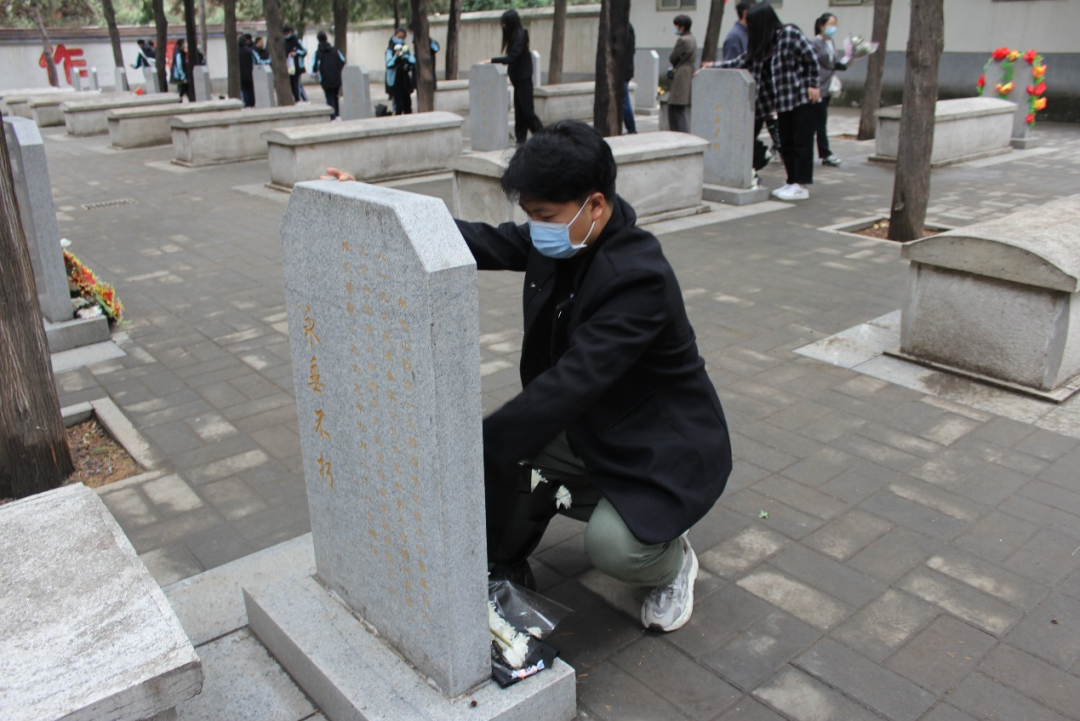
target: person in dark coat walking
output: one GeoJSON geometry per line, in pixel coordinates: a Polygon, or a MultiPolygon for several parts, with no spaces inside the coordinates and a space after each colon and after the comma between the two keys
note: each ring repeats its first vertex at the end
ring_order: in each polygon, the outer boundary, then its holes
{"type": "Polygon", "coordinates": [[[243,107],[255,107],[254,77],[254,67],[257,62],[251,34],[244,34],[238,41],[238,57],[241,93],[243,107]]]}
{"type": "Polygon", "coordinates": [[[669,58],[673,75],[672,82],[668,95],[668,126],[671,131],[690,133],[690,112],[692,84],[697,47],[696,41],[690,33],[692,19],[685,15],[678,15],[672,20],[678,39],[669,58]]]}
{"type": "Polygon", "coordinates": [[[340,51],[329,44],[327,34],[323,31],[319,31],[317,37],[319,44],[315,54],[312,71],[318,79],[324,91],[327,103],[333,110],[331,120],[339,118],[339,98],[342,86],[342,71],[346,64],[345,58],[340,51]]]}
{"type": "Polygon", "coordinates": [[[481,61],[508,65],[507,74],[514,89],[515,139],[518,145],[525,143],[528,133],[537,134],[543,127],[534,110],[533,59],[530,51],[528,31],[524,29],[519,14],[514,10],[506,10],[501,17],[502,37],[502,49],[505,55],[481,61]]]}
{"type": "MultiPolygon", "coordinates": [[[[698,564],[686,532],[710,510],[723,491],[732,467],[729,435],[723,409],[698,350],[677,279],[656,236],[636,226],[636,211],[615,193],[617,168],[610,148],[598,131],[580,121],[566,120],[544,128],[514,153],[502,179],[502,188],[530,218],[526,224],[505,223],[499,226],[456,221],[480,269],[523,272],[524,334],[520,368],[523,391],[483,421],[489,574],[535,586],[527,560],[557,512],[586,522],[585,551],[596,568],[622,582],[652,589],[642,605],[641,620],[646,628],[672,632],[690,620],[698,564]]],[[[328,174],[341,180],[354,180],[350,174],[328,168],[328,174]]]]}
{"type": "Polygon", "coordinates": [[[289,79],[294,102],[307,102],[307,97],[302,88],[302,75],[305,71],[305,59],[307,51],[292,26],[284,26],[283,31],[285,38],[286,52],[290,66],[290,72],[289,79]]]}
{"type": "Polygon", "coordinates": [[[405,39],[407,34],[405,27],[399,27],[391,38],[385,54],[386,73],[385,78],[387,93],[392,100],[393,114],[399,115],[412,113],[411,95],[415,87],[414,75],[416,68],[416,58],[410,51],[405,39]]]}
{"type": "Polygon", "coordinates": [[[189,80],[187,75],[185,66],[186,60],[185,41],[180,39],[175,42],[171,68],[171,73],[170,82],[175,83],[181,100],[188,95],[189,80]]]}

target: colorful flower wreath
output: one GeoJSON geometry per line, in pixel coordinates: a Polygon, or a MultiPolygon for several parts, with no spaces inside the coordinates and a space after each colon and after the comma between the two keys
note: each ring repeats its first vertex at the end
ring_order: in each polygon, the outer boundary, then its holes
{"type": "Polygon", "coordinates": [[[65,268],[70,282],[74,287],[73,292],[93,303],[98,304],[111,323],[118,323],[122,321],[123,307],[112,285],[99,280],[91,270],[69,251],[65,250],[64,254],[65,268]]]}
{"type": "Polygon", "coordinates": [[[1030,74],[1035,84],[1026,86],[1028,97],[1028,114],[1025,119],[1027,125],[1034,125],[1037,113],[1046,107],[1047,101],[1045,97],[1046,85],[1044,79],[1046,67],[1043,57],[1033,49],[1022,54],[1017,50],[1011,50],[1006,47],[1000,47],[993,51],[976,83],[979,97],[984,94],[986,83],[986,71],[992,62],[1002,62],[1001,82],[995,85],[994,89],[999,97],[1005,99],[1015,89],[1014,76],[1014,63],[1022,57],[1031,67],[1030,74]]]}

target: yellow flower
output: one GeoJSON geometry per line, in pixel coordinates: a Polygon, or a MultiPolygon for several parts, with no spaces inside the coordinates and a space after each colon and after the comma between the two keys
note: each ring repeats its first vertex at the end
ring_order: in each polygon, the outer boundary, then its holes
{"type": "Polygon", "coordinates": [[[1021,53],[1016,50],[1012,50],[1007,56],[1007,61],[1014,61],[1020,57],[1021,53]]]}
{"type": "Polygon", "coordinates": [[[1037,65],[1032,68],[1032,76],[1037,79],[1042,78],[1045,73],[1046,69],[1046,65],[1037,65]]]}
{"type": "Polygon", "coordinates": [[[1014,83],[1011,81],[1000,87],[1000,93],[1006,95],[1012,91],[1014,87],[1014,83]]]}
{"type": "Polygon", "coordinates": [[[1033,106],[1035,110],[1040,111],[1046,107],[1047,103],[1047,99],[1044,97],[1036,100],[1033,106]]]}

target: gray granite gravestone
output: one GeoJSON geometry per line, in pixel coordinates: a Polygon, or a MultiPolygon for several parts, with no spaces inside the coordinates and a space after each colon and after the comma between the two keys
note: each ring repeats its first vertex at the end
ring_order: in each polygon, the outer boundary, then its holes
{"type": "Polygon", "coordinates": [[[480,151],[505,149],[509,147],[509,92],[506,66],[497,64],[483,63],[474,65],[470,70],[469,77],[470,111],[469,122],[471,149],[480,151]]]}
{"type": "Polygon", "coordinates": [[[659,54],[654,50],[639,50],[635,52],[634,63],[634,71],[638,89],[635,95],[635,112],[640,113],[654,115],[660,110],[656,92],[659,82],[659,54]]]}
{"type": "Polygon", "coordinates": [[[1035,134],[1033,125],[1028,124],[1026,119],[1030,111],[1029,103],[1030,97],[1026,87],[1037,85],[1037,81],[1030,77],[1030,65],[1021,59],[1014,64],[1020,71],[1017,75],[1019,79],[1014,81],[1012,90],[1003,96],[996,93],[995,86],[1005,81],[1004,75],[1005,63],[992,61],[986,68],[985,77],[986,82],[983,97],[990,98],[999,98],[1013,102],[1016,106],[1013,117],[1013,129],[1010,146],[1017,149],[1031,149],[1040,146],[1040,140],[1035,134]]]}
{"type": "Polygon", "coordinates": [[[539,52],[535,50],[530,50],[533,63],[533,83],[534,87],[540,87],[542,83],[541,56],[539,52]]]}
{"type": "Polygon", "coordinates": [[[90,89],[95,91],[100,90],[97,68],[92,66],[90,69],[90,89]]]}
{"type": "Polygon", "coordinates": [[[124,67],[116,67],[114,70],[114,92],[122,92],[130,90],[130,87],[127,79],[126,70],[124,67]]]}
{"type": "Polygon", "coordinates": [[[266,590],[244,589],[251,628],[331,718],[410,719],[573,718],[573,672],[563,663],[504,692],[490,682],[490,638],[487,622],[486,552],[481,434],[477,273],[472,256],[441,200],[365,184],[312,181],[295,185],[281,225],[282,259],[300,432],[317,576],[280,583],[266,590]],[[475,709],[462,694],[478,700],[475,709]]]}
{"type": "Polygon", "coordinates": [[[82,91],[82,85],[80,72],[76,67],[71,73],[71,85],[73,89],[77,92],[82,91]]]}
{"type": "Polygon", "coordinates": [[[255,108],[267,108],[276,106],[273,73],[271,67],[267,65],[256,65],[253,69],[254,86],[255,96],[255,108]]]}
{"type": "Polygon", "coordinates": [[[65,268],[43,140],[35,122],[25,118],[4,116],[4,123],[16,192],[35,277],[39,301],[43,316],[53,324],[72,320],[73,313],[65,268]]]}
{"type": "Polygon", "coordinates": [[[197,66],[193,68],[193,76],[195,88],[196,101],[208,101],[212,99],[213,95],[210,74],[205,66],[197,66]]]}
{"type": "Polygon", "coordinates": [[[768,200],[768,189],[754,187],[753,154],[755,99],[755,83],[751,75],[745,70],[704,69],[693,80],[694,102],[691,107],[691,133],[710,142],[704,155],[705,199],[739,205],[768,200]]]}
{"type": "Polygon", "coordinates": [[[343,95],[340,101],[340,116],[343,121],[362,119],[372,117],[373,113],[370,95],[370,77],[369,72],[364,66],[345,66],[342,72],[342,87],[343,95]]]}
{"type": "Polygon", "coordinates": [[[143,73],[145,80],[145,91],[149,94],[154,94],[162,92],[158,85],[158,78],[156,68],[149,66],[143,66],[143,73]]]}

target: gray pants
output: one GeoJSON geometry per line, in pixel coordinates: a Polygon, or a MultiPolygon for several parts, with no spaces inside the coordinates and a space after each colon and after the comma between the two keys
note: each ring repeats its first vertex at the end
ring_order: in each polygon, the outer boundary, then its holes
{"type": "Polygon", "coordinates": [[[565,434],[561,433],[532,460],[532,464],[548,481],[537,486],[528,505],[535,508],[535,504],[550,509],[550,514],[542,524],[544,528],[556,512],[587,523],[585,538],[586,553],[596,568],[614,578],[630,585],[651,587],[666,585],[675,579],[683,563],[683,547],[679,539],[659,544],[644,544],[633,535],[617,511],[594,484],[582,459],[573,453],[565,434]],[[555,510],[555,497],[560,486],[565,486],[571,495],[571,508],[555,510]]]}
{"type": "Polygon", "coordinates": [[[673,105],[668,103],[668,127],[670,131],[690,133],[690,120],[689,105],[673,105]]]}

